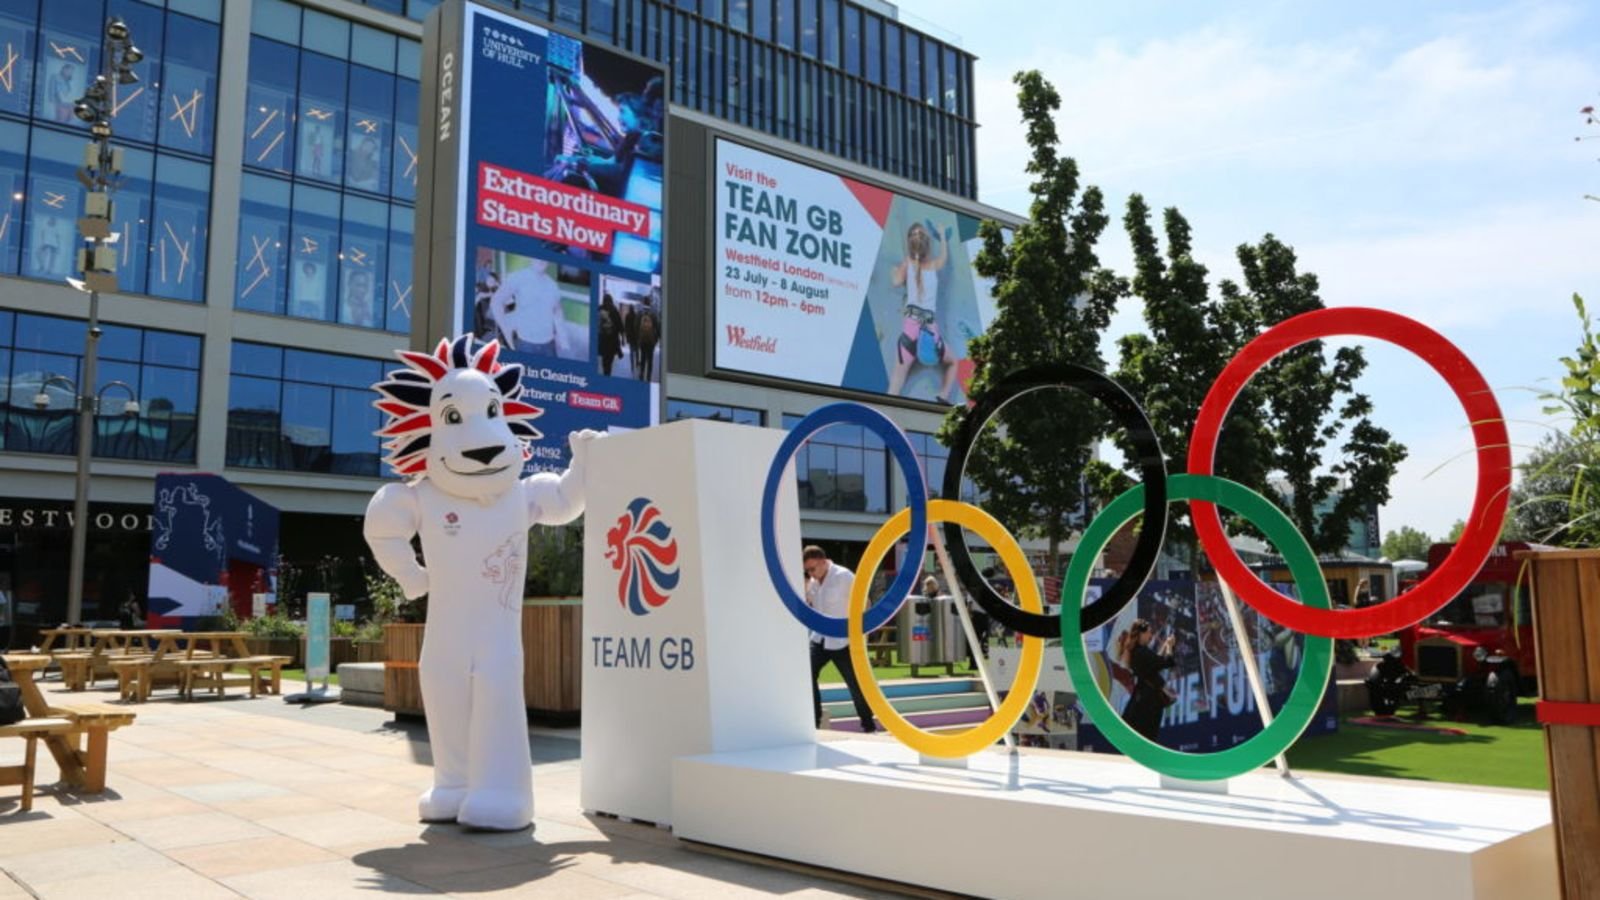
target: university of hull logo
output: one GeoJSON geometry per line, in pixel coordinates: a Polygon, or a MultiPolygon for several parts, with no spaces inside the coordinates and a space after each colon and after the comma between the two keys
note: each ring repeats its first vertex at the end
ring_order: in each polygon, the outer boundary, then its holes
{"type": "Polygon", "coordinates": [[[630,502],[626,511],[607,532],[606,558],[619,573],[618,591],[619,603],[636,615],[642,615],[666,603],[679,580],[677,543],[659,508],[650,499],[641,497],[630,502]]]}

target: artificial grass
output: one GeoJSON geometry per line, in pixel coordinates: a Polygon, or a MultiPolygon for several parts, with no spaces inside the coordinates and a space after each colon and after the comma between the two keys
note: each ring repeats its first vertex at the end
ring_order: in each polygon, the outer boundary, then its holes
{"type": "Polygon", "coordinates": [[[1300,739],[1288,753],[1291,768],[1368,776],[1388,777],[1487,786],[1547,790],[1549,786],[1546,751],[1541,727],[1534,720],[1533,700],[1527,698],[1520,703],[1518,723],[1506,726],[1485,725],[1474,722],[1456,722],[1434,716],[1422,724],[1458,728],[1468,733],[1463,736],[1429,732],[1358,726],[1343,720],[1336,733],[1300,739]]]}
{"type": "MultiPolygon", "coordinates": [[[[281,670],[282,678],[288,680],[306,681],[304,669],[286,669],[281,670]]],[[[336,685],[340,682],[337,673],[331,673],[329,680],[331,683],[336,685]]],[[[314,683],[321,684],[323,680],[319,679],[314,683]]]]}
{"type": "MultiPolygon", "coordinates": [[[[1463,730],[1466,735],[1354,725],[1345,720],[1333,734],[1300,738],[1287,754],[1292,769],[1496,787],[1548,790],[1548,766],[1542,729],[1535,720],[1532,698],[1520,702],[1517,724],[1504,726],[1483,724],[1479,721],[1456,722],[1433,714],[1419,724],[1463,730]]],[[[879,681],[911,677],[908,664],[873,668],[879,681]]],[[[843,684],[836,668],[831,663],[820,673],[821,684],[843,684]]],[[[964,660],[956,666],[956,676],[975,675],[964,660]]],[[[924,667],[923,677],[943,676],[942,668],[924,667]]]]}

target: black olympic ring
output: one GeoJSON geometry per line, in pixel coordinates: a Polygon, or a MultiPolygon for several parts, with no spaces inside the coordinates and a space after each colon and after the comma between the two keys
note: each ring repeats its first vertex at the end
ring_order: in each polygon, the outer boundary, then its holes
{"type": "MultiPolygon", "coordinates": [[[[1167,522],[1167,469],[1158,438],[1143,409],[1122,385],[1100,371],[1069,362],[1035,365],[1013,372],[988,388],[983,399],[970,409],[952,443],[941,493],[946,498],[960,498],[960,482],[974,442],[982,429],[1006,404],[1024,394],[1045,388],[1073,388],[1108,406],[1119,425],[1125,429],[1136,452],[1144,489],[1144,512],[1135,549],[1125,570],[1101,597],[1082,608],[1082,631],[1087,632],[1106,623],[1137,595],[1155,569],[1165,537],[1167,522]]],[[[946,522],[944,526],[945,541],[961,584],[987,614],[1013,632],[1048,639],[1061,638],[1061,619],[1058,615],[1029,613],[1004,600],[978,572],[958,524],[946,522]]]]}

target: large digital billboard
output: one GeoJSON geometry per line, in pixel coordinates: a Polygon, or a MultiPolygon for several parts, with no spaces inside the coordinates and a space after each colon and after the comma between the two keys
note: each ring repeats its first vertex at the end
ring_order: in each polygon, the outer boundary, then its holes
{"type": "Polygon", "coordinates": [[[966,343],[985,329],[995,314],[989,282],[976,276],[971,263],[979,248],[979,219],[724,139],[716,140],[714,191],[714,365],[717,369],[941,403],[964,403],[963,387],[972,372],[966,343]]]}
{"type": "Polygon", "coordinates": [[[506,360],[525,364],[525,398],[545,411],[534,423],[544,436],[533,446],[535,470],[565,466],[568,432],[581,428],[638,428],[658,423],[664,367],[663,244],[666,78],[664,70],[650,63],[564,35],[506,12],[458,1],[439,8],[428,21],[425,116],[435,130],[423,168],[433,187],[419,214],[419,241],[427,241],[417,283],[434,292],[428,317],[418,319],[417,343],[429,347],[441,329],[500,341],[506,360]]]}

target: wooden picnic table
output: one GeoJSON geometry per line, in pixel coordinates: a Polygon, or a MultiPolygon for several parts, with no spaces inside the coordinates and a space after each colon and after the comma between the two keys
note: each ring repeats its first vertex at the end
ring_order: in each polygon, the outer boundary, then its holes
{"type": "Polygon", "coordinates": [[[61,626],[55,628],[41,629],[43,640],[39,649],[39,653],[49,655],[53,650],[74,651],[80,649],[80,643],[87,647],[93,628],[61,626]],[[59,648],[55,647],[58,641],[63,645],[59,648]]]}
{"type": "Polygon", "coordinates": [[[195,687],[206,687],[221,695],[226,685],[248,685],[252,697],[263,689],[274,694],[280,693],[281,667],[290,660],[285,657],[254,656],[249,652],[246,632],[174,632],[156,636],[153,651],[147,656],[129,656],[109,664],[118,671],[120,692],[124,698],[140,702],[148,699],[153,682],[158,679],[175,682],[184,699],[193,699],[195,687]],[[235,666],[248,670],[248,676],[228,675],[235,666]]]}
{"type": "Polygon", "coordinates": [[[56,651],[52,654],[61,670],[63,680],[70,691],[81,691],[92,685],[97,676],[115,675],[109,664],[111,660],[139,655],[151,655],[160,637],[181,634],[175,629],[92,629],[82,649],[56,651]]]}
{"type": "Polygon", "coordinates": [[[125,653],[132,651],[154,652],[156,643],[163,637],[182,635],[178,629],[97,629],[92,632],[92,648],[104,652],[120,651],[125,653]]]}
{"type": "Polygon", "coordinates": [[[135,714],[124,709],[100,704],[92,704],[52,707],[35,684],[35,678],[51,661],[51,657],[40,654],[5,654],[4,659],[18,686],[29,719],[63,718],[73,722],[71,730],[45,735],[44,739],[61,772],[61,780],[85,793],[99,793],[105,789],[106,768],[109,731],[133,723],[135,714]],[[87,735],[87,748],[79,746],[87,735]]]}

